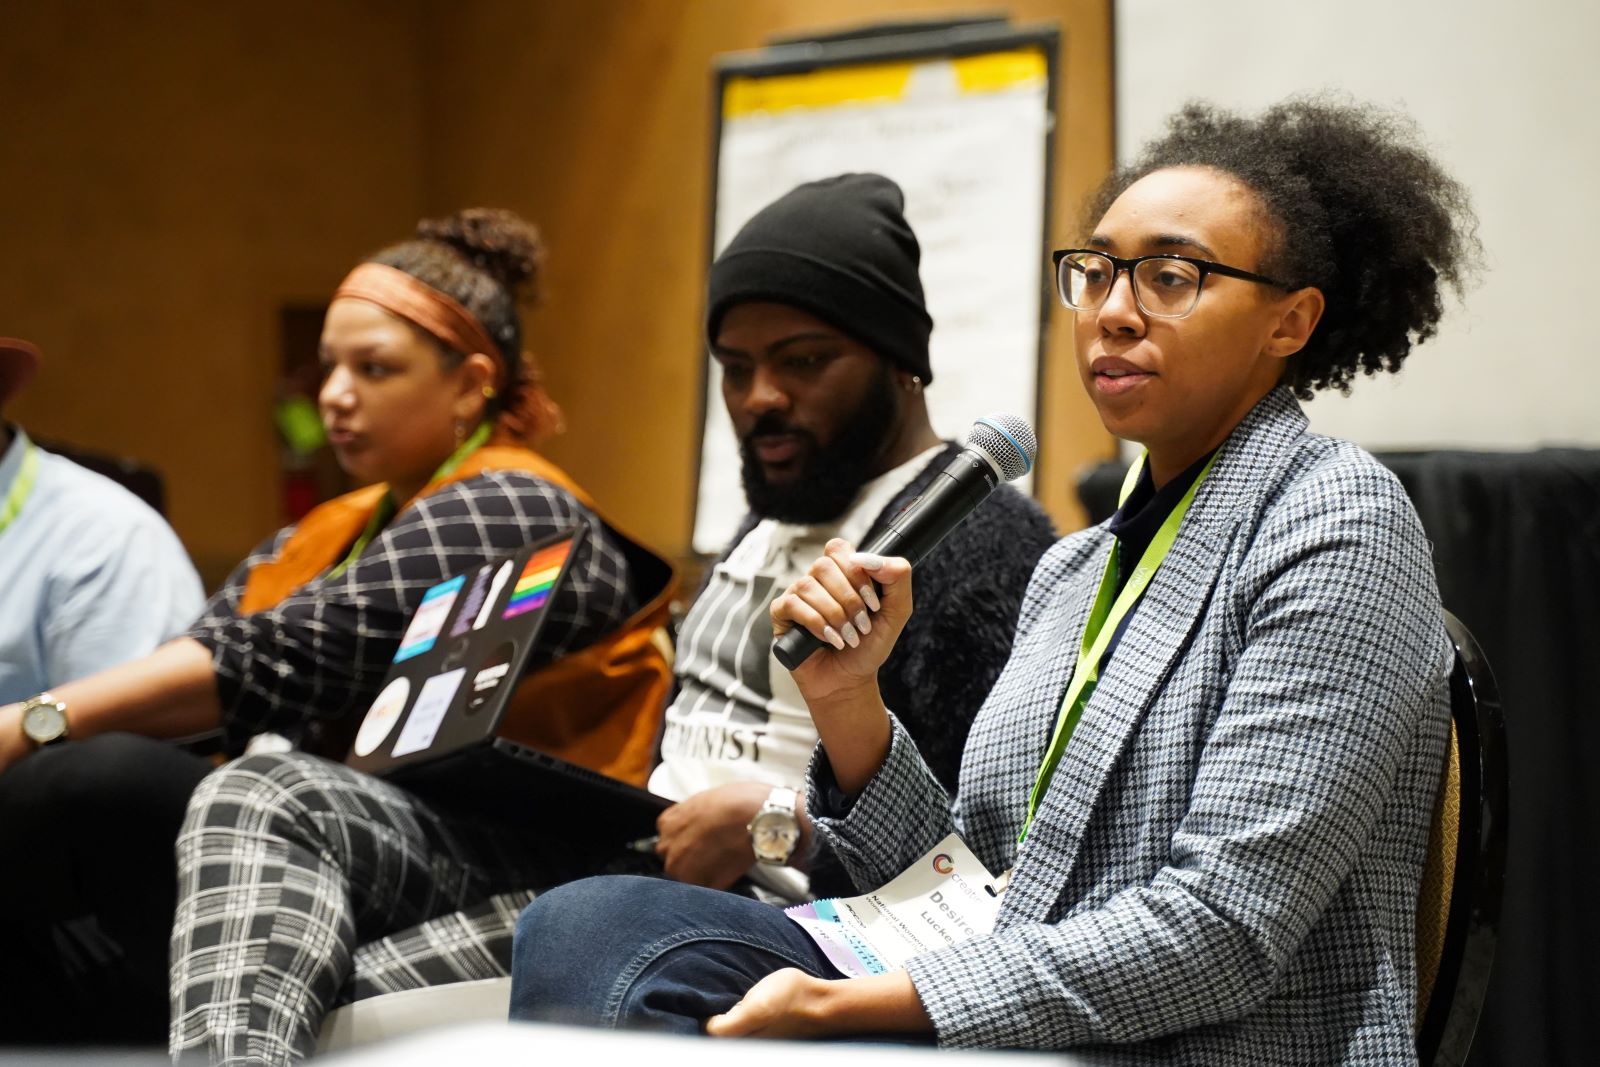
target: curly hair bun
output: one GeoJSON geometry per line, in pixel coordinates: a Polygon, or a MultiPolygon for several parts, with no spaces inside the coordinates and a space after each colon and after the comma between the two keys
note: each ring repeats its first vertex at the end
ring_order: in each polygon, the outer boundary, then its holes
{"type": "Polygon", "coordinates": [[[526,285],[532,295],[536,295],[538,277],[543,267],[544,247],[536,227],[510,210],[494,208],[470,208],[441,219],[426,219],[419,222],[416,233],[419,238],[448,245],[476,267],[491,275],[513,294],[526,285]]]}

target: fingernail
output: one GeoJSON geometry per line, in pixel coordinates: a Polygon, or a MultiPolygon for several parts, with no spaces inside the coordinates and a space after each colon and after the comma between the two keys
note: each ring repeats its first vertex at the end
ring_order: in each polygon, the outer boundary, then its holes
{"type": "Polygon", "coordinates": [[[852,648],[858,647],[860,643],[860,638],[856,629],[851,623],[847,622],[842,626],[842,635],[847,644],[852,648]]]}
{"type": "Polygon", "coordinates": [[[857,613],[854,619],[855,625],[858,631],[864,635],[870,633],[871,627],[870,620],[865,610],[857,613]]]}
{"type": "Polygon", "coordinates": [[[845,647],[845,642],[838,632],[833,629],[831,625],[824,627],[822,638],[838,650],[843,650],[845,647]]]}
{"type": "Polygon", "coordinates": [[[880,569],[887,563],[886,557],[871,553],[863,553],[859,552],[852,555],[852,563],[866,570],[873,571],[880,569]]]}
{"type": "Polygon", "coordinates": [[[869,582],[863,584],[857,591],[869,609],[874,612],[880,610],[881,604],[873,584],[869,582]]]}

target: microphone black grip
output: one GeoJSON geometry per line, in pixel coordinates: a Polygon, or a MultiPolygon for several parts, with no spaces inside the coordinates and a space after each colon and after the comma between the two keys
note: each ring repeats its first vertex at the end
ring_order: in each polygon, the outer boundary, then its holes
{"type": "Polygon", "coordinates": [[[799,625],[795,625],[776,640],[773,646],[773,655],[786,669],[793,671],[814,653],[824,646],[824,642],[799,625]]]}

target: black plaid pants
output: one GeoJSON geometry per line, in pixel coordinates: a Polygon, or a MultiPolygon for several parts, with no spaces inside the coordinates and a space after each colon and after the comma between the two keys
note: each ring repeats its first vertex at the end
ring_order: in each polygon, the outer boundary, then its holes
{"type": "Polygon", "coordinates": [[[212,774],[195,790],[177,845],[179,897],[171,944],[172,1051],[203,1051],[214,1062],[293,1063],[311,1054],[326,1012],[346,1000],[382,992],[507,974],[514,918],[539,889],[609,865],[538,828],[515,828],[448,813],[392,784],[301,752],[245,756],[212,774]]]}

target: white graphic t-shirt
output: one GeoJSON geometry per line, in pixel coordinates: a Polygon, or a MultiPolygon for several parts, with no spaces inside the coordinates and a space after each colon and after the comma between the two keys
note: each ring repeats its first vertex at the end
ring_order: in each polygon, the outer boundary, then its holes
{"type": "Polygon", "coordinates": [[[686,617],[676,648],[679,694],[666,712],[661,761],[649,780],[650,791],[675,800],[730,782],[752,779],[800,788],[818,735],[789,672],[773,658],[769,606],[775,596],[803,574],[831,538],[840,537],[859,545],[877,517],[945,446],[941,443],[862,486],[849,510],[835,523],[798,525],[767,519],[760,522],[713,571],[712,577],[686,617]]]}

